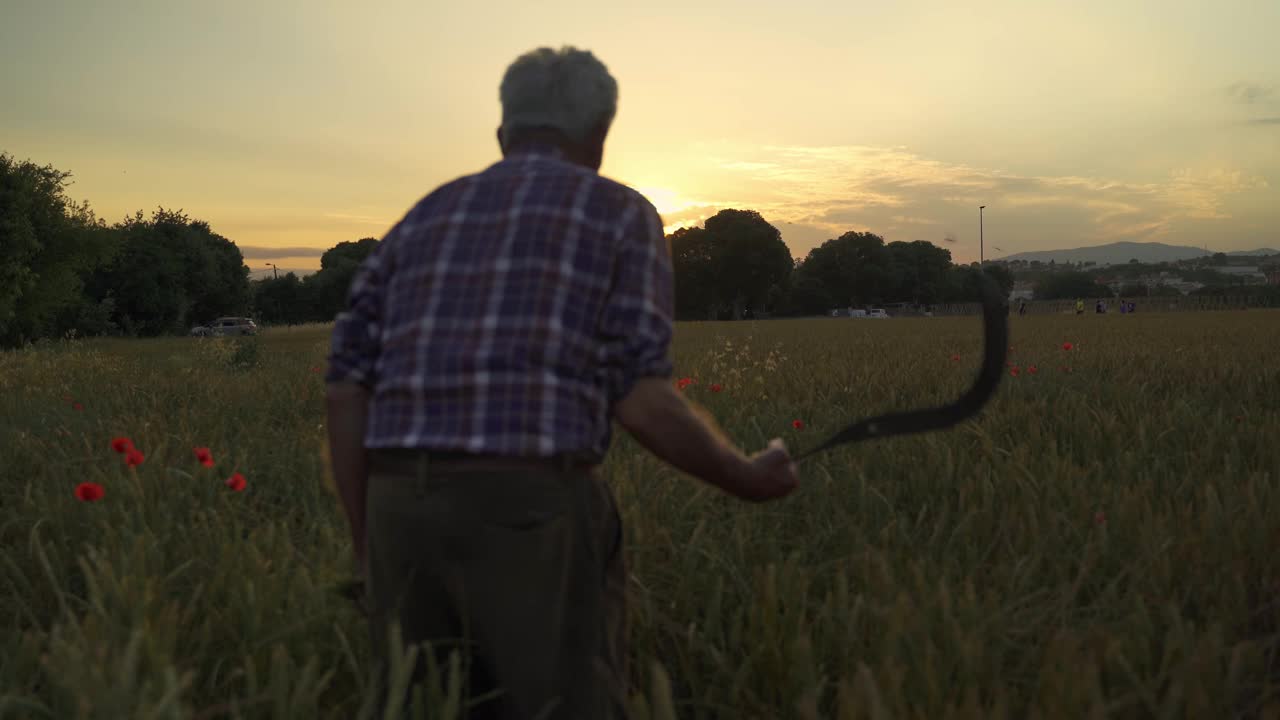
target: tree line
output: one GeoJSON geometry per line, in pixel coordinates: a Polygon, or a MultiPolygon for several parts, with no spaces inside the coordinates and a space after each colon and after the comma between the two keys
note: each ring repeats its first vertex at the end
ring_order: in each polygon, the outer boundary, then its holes
{"type": "Polygon", "coordinates": [[[94,215],[87,203],[73,203],[65,193],[70,174],[0,154],[0,345],[12,347],[34,340],[68,335],[156,335],[183,330],[190,318],[205,318],[242,311],[249,306],[248,272],[238,248],[229,240],[213,232],[207,224],[161,207],[147,219],[141,212],[110,225],[94,215]]]}
{"type": "Polygon", "coordinates": [[[706,220],[702,227],[682,228],[669,235],[675,274],[677,319],[685,320],[729,319],[824,314],[834,308],[903,304],[925,306],[944,303],[980,301],[983,271],[994,278],[1007,295],[1013,288],[1013,274],[1004,267],[953,264],[950,251],[924,241],[887,243],[875,233],[850,231],[813,248],[802,259],[794,259],[776,227],[752,210],[727,209],[706,220]]]}
{"type": "MultiPolygon", "coordinates": [[[[99,335],[152,336],[184,333],[217,317],[251,315],[267,325],[330,321],[341,310],[357,267],[379,242],[375,237],[340,243],[322,254],[320,271],[301,278],[292,273],[251,282],[240,248],[204,223],[179,211],[160,208],[147,217],[140,211],[112,225],[95,216],[87,202],[73,202],[66,193],[71,174],[0,153],[0,346],[11,347],[44,338],[99,335]]],[[[832,308],[906,303],[920,305],[978,300],[981,272],[976,265],[954,265],[949,251],[923,241],[886,243],[882,237],[869,232],[847,232],[794,259],[777,229],[753,210],[722,210],[699,227],[683,228],[668,236],[675,270],[677,320],[727,319],[825,314],[832,308]]],[[[1008,292],[1014,277],[1005,268],[985,268],[1008,292]]]]}
{"type": "Polygon", "coordinates": [[[343,305],[355,269],[377,242],[373,237],[339,244],[322,255],[320,271],[300,280],[291,274],[277,280],[252,282],[240,249],[230,240],[214,232],[206,222],[189,217],[181,211],[158,208],[149,217],[140,212],[110,225],[95,215],[86,202],[73,202],[66,193],[71,174],[0,153],[0,347],[13,347],[44,338],[108,335],[143,337],[186,333],[194,326],[220,317],[253,315],[267,323],[294,323],[331,320],[343,305]]]}
{"type": "Polygon", "coordinates": [[[1140,279],[1145,276],[1157,276],[1162,271],[1180,280],[1203,283],[1201,287],[1187,293],[1193,296],[1220,296],[1229,295],[1265,298],[1280,301],[1280,287],[1267,285],[1252,285],[1237,277],[1232,277],[1209,268],[1181,268],[1168,264],[1146,264],[1134,263],[1116,270],[1108,269],[1108,273],[1116,278],[1115,287],[1098,282],[1097,272],[1074,270],[1032,274],[1014,274],[1019,279],[1026,279],[1034,283],[1034,296],[1036,300],[1090,300],[1112,298],[1170,297],[1184,294],[1178,288],[1157,281],[1149,285],[1140,279]]]}

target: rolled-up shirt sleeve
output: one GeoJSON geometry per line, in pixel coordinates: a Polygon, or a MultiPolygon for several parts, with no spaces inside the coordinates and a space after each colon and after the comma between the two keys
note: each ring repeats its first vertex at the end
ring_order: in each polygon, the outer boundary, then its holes
{"type": "Polygon", "coordinates": [[[337,316],[332,333],[326,382],[352,382],[371,388],[376,380],[375,369],[380,349],[383,297],[390,255],[389,242],[398,231],[398,226],[389,232],[358,268],[350,287],[345,310],[337,316]]]}
{"type": "Polygon", "coordinates": [[[663,233],[660,216],[647,200],[637,199],[624,216],[615,257],[611,293],[603,312],[600,325],[610,404],[616,403],[628,394],[638,379],[649,377],[670,378],[674,368],[669,355],[674,313],[674,285],[670,247],[663,233]]]}

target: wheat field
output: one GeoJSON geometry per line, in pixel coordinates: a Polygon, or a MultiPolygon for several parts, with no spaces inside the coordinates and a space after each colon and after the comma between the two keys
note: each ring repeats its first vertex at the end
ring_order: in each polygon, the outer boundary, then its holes
{"type": "MultiPolygon", "coordinates": [[[[1011,371],[980,418],[948,431],[841,447],[803,462],[801,489],[782,503],[740,504],[668,469],[620,432],[602,472],[620,497],[630,573],[635,718],[1167,718],[1280,717],[1280,552],[1280,311],[1012,317],[1011,371]]],[[[322,375],[328,328],[270,329],[254,340],[99,340],[56,343],[0,355],[0,718],[369,718],[368,633],[360,615],[331,589],[349,568],[347,533],[326,472],[322,375]],[[115,451],[112,439],[127,438],[141,457],[115,451]],[[192,449],[209,448],[207,467],[192,449]]],[[[981,360],[978,318],[919,318],[881,322],[829,319],[679,324],[673,352],[684,390],[750,452],[777,436],[803,451],[855,418],[948,401],[965,389],[981,360]]],[[[456,718],[463,699],[448,676],[436,676],[419,698],[423,717],[456,718]]]]}

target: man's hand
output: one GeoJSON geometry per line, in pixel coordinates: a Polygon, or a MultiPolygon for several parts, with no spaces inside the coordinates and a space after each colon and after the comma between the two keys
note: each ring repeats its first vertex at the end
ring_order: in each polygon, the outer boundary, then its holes
{"type": "Polygon", "coordinates": [[[632,390],[615,408],[614,413],[620,423],[644,446],[665,462],[738,498],[749,501],[760,502],[785,496],[799,486],[796,467],[780,438],[771,441],[765,450],[748,457],[730,443],[705,411],[692,405],[672,387],[670,381],[660,378],[646,378],[637,382],[632,390]]]}
{"type": "Polygon", "coordinates": [[[766,449],[752,455],[748,463],[746,475],[738,482],[732,483],[728,489],[738,498],[753,502],[761,502],[785,497],[798,487],[798,469],[781,439],[776,438],[770,441],[766,449]]]}

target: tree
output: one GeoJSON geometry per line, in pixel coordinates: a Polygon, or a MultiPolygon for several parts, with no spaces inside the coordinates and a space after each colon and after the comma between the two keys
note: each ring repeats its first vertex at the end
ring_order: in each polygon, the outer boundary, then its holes
{"type": "Polygon", "coordinates": [[[770,288],[785,285],[794,265],[789,249],[782,240],[780,232],[755,211],[727,209],[708,219],[702,228],[683,228],[670,235],[676,291],[677,317],[681,319],[720,317],[741,318],[746,311],[754,314],[768,310],[771,296],[775,301],[779,295],[770,288]]]}
{"type": "Polygon", "coordinates": [[[351,284],[360,265],[377,246],[379,242],[377,238],[367,237],[356,241],[344,241],[325,252],[321,257],[321,270],[303,279],[303,293],[312,307],[309,320],[330,321],[345,308],[351,284]]]}
{"type": "Polygon", "coordinates": [[[829,309],[838,304],[828,293],[826,286],[812,271],[801,266],[792,276],[782,304],[783,313],[789,315],[805,315],[826,314],[829,309]]]}
{"type": "Polygon", "coordinates": [[[0,154],[0,345],[12,346],[42,337],[56,336],[75,328],[74,324],[87,308],[83,291],[84,277],[111,255],[114,249],[111,236],[85,203],[76,204],[67,197],[65,190],[71,176],[50,166],[38,166],[28,161],[18,162],[6,154],[0,154]]]}
{"type": "Polygon", "coordinates": [[[1015,284],[1015,278],[1013,274],[1010,270],[999,264],[990,264],[985,267],[985,271],[996,283],[1003,297],[1008,297],[1012,291],[1015,284]]]}
{"type": "Polygon", "coordinates": [[[856,305],[879,304],[892,297],[897,289],[893,258],[880,236],[871,233],[851,231],[826,242],[810,251],[799,269],[822,286],[824,295],[833,303],[839,305],[856,305]]]}
{"type": "Polygon", "coordinates": [[[313,304],[307,301],[303,283],[296,274],[289,272],[285,276],[277,278],[266,278],[253,283],[253,292],[254,308],[263,323],[276,324],[297,324],[310,320],[309,311],[313,304]]]}
{"type": "Polygon", "coordinates": [[[717,271],[716,254],[712,237],[704,228],[678,228],[669,238],[672,255],[675,295],[676,318],[683,320],[707,319],[715,315],[719,301],[716,285],[717,271]]]}
{"type": "Polygon", "coordinates": [[[793,260],[789,249],[782,240],[780,231],[769,223],[756,211],[728,209],[719,212],[704,223],[704,228],[710,236],[720,280],[717,284],[721,301],[727,301],[733,310],[732,317],[737,320],[748,307],[754,310],[764,307],[770,287],[785,281],[791,272],[793,260]]]}
{"type": "Polygon", "coordinates": [[[210,321],[218,316],[240,314],[247,311],[250,301],[247,267],[238,248],[228,240],[212,232],[207,223],[189,218],[181,212],[160,208],[147,220],[140,211],[113,227],[120,239],[120,249],[111,261],[98,269],[88,283],[88,291],[95,300],[113,297],[117,324],[127,333],[147,336],[186,331],[188,325],[210,321]]]}
{"type": "Polygon", "coordinates": [[[947,288],[948,274],[952,266],[951,252],[925,241],[888,243],[887,248],[891,257],[896,279],[896,286],[892,293],[893,299],[928,304],[941,302],[947,288]]]}
{"type": "Polygon", "coordinates": [[[1212,286],[1224,286],[1230,284],[1230,277],[1224,273],[1206,267],[1192,269],[1181,273],[1182,279],[1188,281],[1201,283],[1212,286]]]}
{"type": "Polygon", "coordinates": [[[1112,295],[1106,286],[1098,284],[1091,274],[1083,272],[1065,272],[1046,276],[1040,281],[1035,290],[1035,297],[1039,300],[1088,299],[1108,297],[1112,295]]]}

